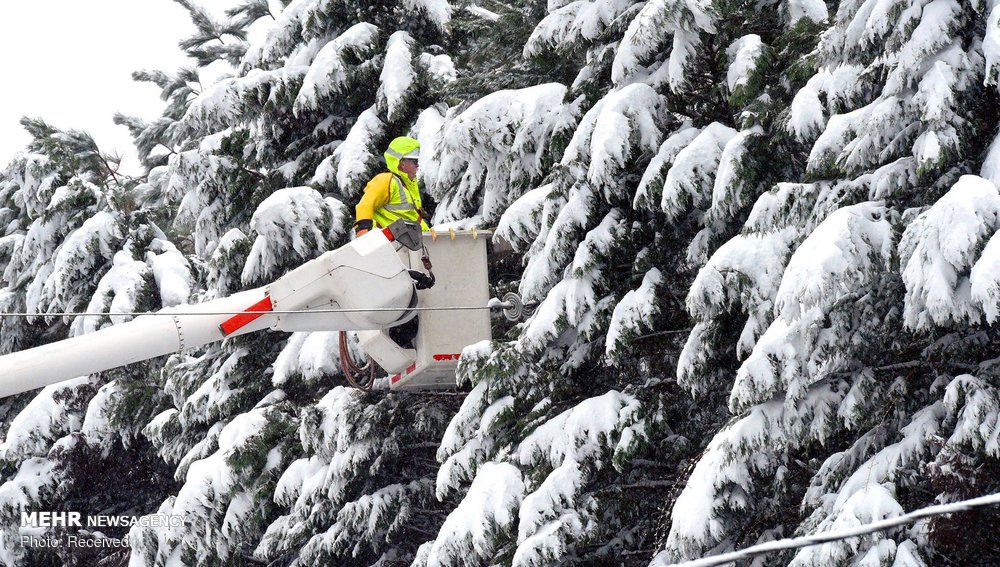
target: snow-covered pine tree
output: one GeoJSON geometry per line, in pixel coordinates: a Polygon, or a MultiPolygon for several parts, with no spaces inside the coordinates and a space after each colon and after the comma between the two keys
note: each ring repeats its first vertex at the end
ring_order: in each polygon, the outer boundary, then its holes
{"type": "MultiPolygon", "coordinates": [[[[677,378],[693,392],[730,386],[710,369],[719,352],[734,349],[740,360],[728,401],[735,418],[714,436],[675,503],[665,550],[653,562],[659,565],[794,534],[816,533],[878,520],[924,505],[996,490],[974,470],[991,467],[995,454],[971,423],[990,423],[994,332],[988,325],[990,256],[983,250],[994,231],[995,185],[964,173],[986,172],[983,149],[996,131],[997,97],[981,53],[992,40],[982,35],[990,6],[937,2],[869,2],[841,2],[831,14],[790,5],[786,18],[805,13],[797,28],[810,32],[795,41],[817,44],[802,57],[776,59],[794,98],[776,118],[782,128],[766,133],[788,153],[788,165],[771,191],[758,198],[741,232],[718,249],[702,268],[688,295],[688,308],[698,322],[687,343],[677,378]],[[742,331],[712,332],[735,315],[745,322],[742,331]],[[976,296],[970,295],[970,276],[982,274],[976,296]]],[[[954,529],[969,519],[955,518],[765,558],[764,564],[823,565],[964,563],[973,551],[954,539],[954,529]]],[[[779,100],[780,86],[768,90],[772,101],[779,100]]],[[[994,515],[979,515],[993,525],[994,515]]]]}
{"type": "MultiPolygon", "coordinates": [[[[34,140],[0,175],[4,222],[0,311],[35,314],[31,317],[5,317],[2,324],[3,352],[23,349],[70,335],[87,333],[131,317],[114,314],[143,311],[186,301],[193,280],[187,263],[152,219],[157,215],[135,203],[135,181],[118,173],[116,160],[100,151],[89,135],[74,131],[60,131],[38,119],[21,121],[34,140]],[[102,317],[71,317],[45,314],[64,312],[108,313],[102,317]]],[[[113,411],[111,401],[129,398],[139,400],[136,408],[148,412],[162,401],[144,381],[157,367],[155,362],[75,380],[4,400],[3,484],[2,559],[7,564],[55,561],[68,565],[93,563],[108,551],[78,554],[65,549],[43,550],[24,548],[17,537],[21,509],[78,510],[82,504],[101,513],[147,512],[146,502],[161,498],[171,487],[163,466],[152,456],[133,419],[138,416],[113,411]],[[105,466],[113,471],[98,473],[105,466]]]]}
{"type": "MultiPolygon", "coordinates": [[[[271,281],[302,262],[346,242],[353,204],[368,178],[380,167],[382,149],[393,136],[418,131],[419,117],[432,114],[437,91],[454,78],[454,65],[444,51],[451,7],[442,1],[393,6],[380,3],[305,1],[290,3],[273,16],[259,42],[246,44],[234,72],[183,100],[174,96],[186,87],[163,79],[164,97],[174,102],[161,121],[147,125],[131,122],[139,140],[153,140],[172,151],[163,164],[152,169],[146,195],[178,210],[172,221],[183,248],[204,276],[198,298],[216,297],[271,281]]],[[[400,520],[442,505],[432,501],[433,449],[426,441],[442,435],[449,399],[410,405],[393,395],[377,400],[343,388],[325,395],[339,374],[337,334],[311,333],[284,338],[266,334],[232,340],[197,352],[170,357],[160,383],[172,402],[143,429],[163,459],[174,466],[181,489],[161,505],[161,511],[195,518],[191,524],[171,530],[135,529],[132,564],[151,565],[174,559],[200,564],[237,563],[251,559],[311,564],[320,562],[368,564],[381,558],[398,561],[414,554],[414,530],[432,530],[445,519],[442,511],[404,524],[400,520]],[[301,486],[304,466],[312,476],[301,486]]],[[[200,13],[195,19],[201,39],[232,26],[200,13]]],[[[271,14],[248,4],[227,14],[247,25],[271,14]]]]}
{"type": "MultiPolygon", "coordinates": [[[[487,564],[624,563],[657,565],[794,534],[812,533],[884,518],[929,503],[995,491],[997,390],[998,232],[1000,162],[996,128],[1000,9],[984,2],[851,0],[833,4],[804,0],[750,6],[696,1],[581,0],[457,6],[425,0],[396,4],[298,0],[271,14],[265,2],[251,0],[219,19],[185,0],[197,30],[183,46],[200,65],[229,61],[233,73],[203,87],[197,69],[137,75],[160,86],[169,108],[151,124],[127,118],[150,172],[136,188],[115,180],[63,133],[14,164],[0,183],[0,262],[5,310],[85,308],[109,312],[107,320],[39,318],[5,323],[3,349],[19,348],[108,324],[120,312],[224,295],[268,280],[345,240],[351,205],[390,137],[409,132],[424,142],[423,182],[440,204],[435,220],[457,226],[491,226],[525,261],[497,283],[539,303],[534,316],[501,338],[466,349],[460,371],[467,397],[368,396],[336,386],[338,337],[328,333],[247,337],[140,367],[70,382],[2,405],[9,425],[2,448],[3,562],[87,562],[91,557],[31,557],[12,546],[17,505],[186,515],[188,526],[133,530],[131,564],[487,564]],[[88,468],[117,457],[157,484],[111,507],[115,487],[80,483],[88,468]],[[272,22],[261,43],[247,43],[244,30],[261,17],[272,22]],[[77,249],[88,241],[98,248],[88,272],[77,249]],[[49,211],[64,224],[31,230],[49,211]],[[667,507],[661,542],[654,537],[661,505],[667,507]]],[[[761,559],[761,564],[971,564],[975,551],[956,534],[989,534],[998,518],[986,512],[761,559]]],[[[116,476],[118,488],[145,484],[116,476]]]]}
{"type": "Polygon", "coordinates": [[[558,561],[647,563],[661,495],[669,492],[675,471],[723,418],[718,405],[693,403],[663,375],[673,374],[688,319],[681,300],[693,275],[688,268],[718,245],[767,186],[765,159],[774,147],[756,142],[771,125],[763,114],[774,111],[760,95],[772,49],[745,35],[749,22],[772,33],[780,27],[775,16],[722,12],[694,3],[577,2],[552,4],[527,41],[525,56],[552,60],[567,56],[579,69],[569,85],[554,84],[486,95],[455,117],[446,118],[430,180],[437,183],[445,213],[437,219],[498,226],[497,235],[526,255],[519,287],[524,298],[540,303],[533,317],[500,342],[465,351],[460,376],[474,386],[438,451],[444,464],[438,478],[439,497],[465,494],[436,539],[423,547],[418,565],[460,564],[459,557],[521,565],[546,565],[558,561]],[[497,142],[506,139],[477,124],[497,115],[513,134],[515,167],[495,161],[497,142]],[[504,103],[509,112],[494,110],[503,96],[532,101],[543,87],[551,90],[524,120],[524,105],[504,103]],[[480,134],[469,144],[448,139],[461,127],[480,134]],[[450,173],[449,160],[470,165],[450,173]],[[478,171],[488,171],[500,179],[480,178],[478,171]],[[676,50],[662,50],[673,36],[676,50]]]}

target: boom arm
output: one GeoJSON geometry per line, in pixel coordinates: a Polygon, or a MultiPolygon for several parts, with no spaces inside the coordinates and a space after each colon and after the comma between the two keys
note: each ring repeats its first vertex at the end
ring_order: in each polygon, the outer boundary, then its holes
{"type": "Polygon", "coordinates": [[[179,306],[98,331],[0,357],[0,398],[13,395],[76,377],[114,368],[222,340],[227,336],[237,336],[268,328],[285,331],[377,330],[401,324],[413,316],[416,299],[414,285],[391,240],[396,240],[412,248],[420,242],[419,228],[395,222],[389,229],[372,231],[352,242],[302,265],[269,285],[196,305],[179,306]],[[359,310],[359,311],[312,313],[308,310],[359,310]]]}

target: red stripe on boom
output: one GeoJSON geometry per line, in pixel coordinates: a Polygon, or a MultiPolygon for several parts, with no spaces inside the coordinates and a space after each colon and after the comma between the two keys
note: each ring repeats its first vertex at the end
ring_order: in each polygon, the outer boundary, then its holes
{"type": "Polygon", "coordinates": [[[413,363],[406,368],[402,373],[394,375],[390,380],[391,385],[396,383],[403,378],[403,376],[410,374],[416,370],[416,365],[417,364],[413,363]]]}
{"type": "Polygon", "coordinates": [[[255,320],[265,313],[273,310],[273,304],[269,296],[246,309],[244,313],[238,314],[226,320],[219,327],[225,337],[229,335],[255,320]]]}
{"type": "Polygon", "coordinates": [[[460,352],[455,354],[434,354],[433,359],[437,361],[448,360],[460,360],[460,352]]]}

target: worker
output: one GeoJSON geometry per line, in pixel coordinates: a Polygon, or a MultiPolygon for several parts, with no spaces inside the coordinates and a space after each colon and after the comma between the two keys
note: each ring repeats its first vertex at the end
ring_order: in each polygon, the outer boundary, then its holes
{"type": "Polygon", "coordinates": [[[365,187],[363,196],[356,207],[356,222],[354,226],[357,237],[363,235],[374,227],[384,228],[396,220],[403,219],[421,223],[421,230],[430,230],[425,221],[426,213],[422,208],[422,201],[416,177],[419,165],[419,141],[406,136],[393,139],[384,155],[388,172],[379,173],[365,187]]]}
{"type": "MultiPolygon", "coordinates": [[[[375,227],[383,228],[400,219],[419,222],[423,231],[430,230],[424,219],[428,216],[422,207],[422,201],[416,177],[419,166],[419,141],[406,136],[393,139],[384,155],[388,172],[379,173],[366,186],[356,209],[355,233],[359,237],[375,227]]],[[[404,348],[412,348],[417,332],[418,319],[414,318],[406,323],[389,329],[389,337],[404,348]]],[[[417,270],[408,270],[418,290],[432,287],[435,283],[433,273],[425,274],[417,270]]],[[[430,270],[430,262],[426,255],[422,258],[425,269],[430,270]]]]}

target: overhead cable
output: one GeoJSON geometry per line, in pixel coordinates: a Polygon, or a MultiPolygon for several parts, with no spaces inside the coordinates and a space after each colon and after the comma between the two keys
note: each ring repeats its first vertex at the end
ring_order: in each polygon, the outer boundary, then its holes
{"type": "Polygon", "coordinates": [[[665,567],[711,567],[729,564],[759,556],[786,550],[806,547],[853,538],[913,523],[921,519],[966,511],[976,508],[1000,504],[1000,494],[993,494],[948,504],[925,507],[903,515],[878,521],[853,528],[829,531],[810,535],[773,541],[749,547],[739,551],[678,563],[668,564],[654,561],[653,565],[665,567]]]}

